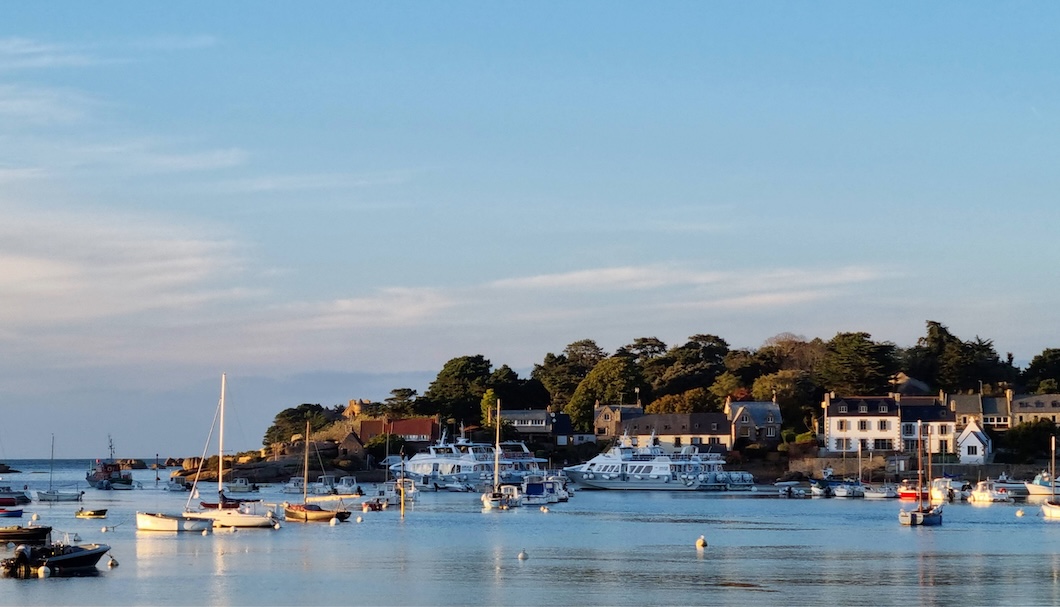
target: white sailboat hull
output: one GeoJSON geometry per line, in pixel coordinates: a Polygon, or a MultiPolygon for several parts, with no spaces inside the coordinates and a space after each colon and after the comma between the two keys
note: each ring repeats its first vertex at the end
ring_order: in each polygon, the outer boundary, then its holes
{"type": "Polygon", "coordinates": [[[212,528],[212,521],[204,519],[194,519],[182,516],[162,513],[136,512],[136,519],[137,529],[144,531],[175,532],[200,532],[212,528]]]}

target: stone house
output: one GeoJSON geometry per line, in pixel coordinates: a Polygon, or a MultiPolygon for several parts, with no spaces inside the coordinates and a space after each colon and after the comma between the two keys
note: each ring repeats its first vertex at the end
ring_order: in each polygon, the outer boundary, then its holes
{"type": "Polygon", "coordinates": [[[733,401],[730,397],[726,399],[723,412],[730,419],[732,431],[732,444],[735,445],[740,438],[745,439],[750,443],[757,443],[768,448],[774,448],[781,442],[780,434],[782,422],[782,418],[779,406],[775,401],[733,401]]]}
{"type": "Polygon", "coordinates": [[[635,445],[644,446],[652,441],[668,450],[679,451],[687,445],[695,446],[702,452],[726,452],[732,449],[732,424],[724,413],[710,412],[708,413],[674,414],[655,414],[645,415],[623,422],[622,433],[629,435],[635,445]]]}

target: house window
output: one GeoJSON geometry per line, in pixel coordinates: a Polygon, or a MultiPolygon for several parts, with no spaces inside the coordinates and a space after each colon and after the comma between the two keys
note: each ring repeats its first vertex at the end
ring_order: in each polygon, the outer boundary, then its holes
{"type": "Polygon", "coordinates": [[[859,431],[868,431],[869,429],[869,421],[867,420],[859,420],[858,424],[859,428],[859,431]]]}
{"type": "Polygon", "coordinates": [[[713,431],[717,431],[718,429],[718,424],[716,423],[712,423],[711,426],[711,430],[713,431]]]}
{"type": "Polygon", "coordinates": [[[837,423],[837,430],[840,431],[846,431],[847,429],[847,421],[845,420],[838,420],[837,423]]]}
{"type": "Polygon", "coordinates": [[[611,417],[610,413],[605,413],[603,416],[603,420],[606,421],[611,421],[611,417]]]}
{"type": "Polygon", "coordinates": [[[682,446],[681,442],[681,437],[674,437],[673,441],[673,445],[675,448],[680,447],[682,446]]]}
{"type": "Polygon", "coordinates": [[[739,433],[741,437],[749,437],[750,435],[750,428],[746,426],[742,426],[740,429],[740,433],[739,433]]]}
{"type": "Polygon", "coordinates": [[[879,404],[878,412],[881,413],[887,413],[887,405],[883,404],[881,404],[880,406],[879,404]]]}
{"type": "Polygon", "coordinates": [[[903,424],[902,429],[902,434],[906,436],[911,435],[915,435],[915,424],[903,424]]]}
{"type": "Polygon", "coordinates": [[[873,450],[893,450],[893,441],[889,439],[875,439],[873,443],[873,450]]]}
{"type": "Polygon", "coordinates": [[[939,429],[939,434],[944,435],[948,435],[949,433],[949,426],[947,425],[941,425],[939,429]]]}
{"type": "Polygon", "coordinates": [[[868,406],[866,405],[861,405],[859,408],[859,412],[863,413],[867,413],[868,411],[868,406]]]}
{"type": "Polygon", "coordinates": [[[775,438],[776,436],[776,428],[772,426],[766,428],[766,436],[769,438],[775,438]]]}
{"type": "Polygon", "coordinates": [[[767,423],[771,423],[769,424],[775,423],[775,419],[773,415],[771,414],[767,416],[767,423]]]}
{"type": "Polygon", "coordinates": [[[966,416],[962,416],[962,424],[965,424],[965,426],[968,422],[968,417],[966,416]]]}
{"type": "Polygon", "coordinates": [[[847,413],[848,411],[847,405],[839,405],[838,410],[839,413],[847,413]]]}
{"type": "Polygon", "coordinates": [[[743,414],[740,421],[743,423],[749,423],[749,417],[747,414],[743,414]]]}
{"type": "Polygon", "coordinates": [[[716,445],[720,444],[720,439],[717,437],[709,437],[708,442],[708,444],[712,445],[716,445]]]}
{"type": "Polygon", "coordinates": [[[698,445],[702,444],[702,438],[700,437],[692,437],[691,440],[691,444],[694,445],[698,445]]]}
{"type": "Polygon", "coordinates": [[[886,420],[878,420],[877,425],[877,429],[880,431],[887,431],[888,429],[888,421],[886,420]]]}
{"type": "Polygon", "coordinates": [[[606,434],[606,429],[601,427],[597,427],[599,428],[596,428],[596,432],[598,435],[602,435],[606,434]]]}
{"type": "Polygon", "coordinates": [[[973,456],[978,455],[978,446],[976,445],[970,445],[966,447],[967,451],[967,454],[973,456]]]}

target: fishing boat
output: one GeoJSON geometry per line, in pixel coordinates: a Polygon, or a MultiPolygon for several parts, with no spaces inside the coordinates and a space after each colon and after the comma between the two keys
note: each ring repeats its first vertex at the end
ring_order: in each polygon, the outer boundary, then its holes
{"type": "Polygon", "coordinates": [[[86,510],[82,508],[75,512],[75,517],[85,519],[99,519],[106,518],[108,509],[104,509],[86,510]]]}
{"type": "Polygon", "coordinates": [[[0,562],[0,568],[5,576],[22,578],[39,577],[44,569],[44,575],[59,575],[74,574],[95,568],[98,562],[111,548],[105,544],[93,544],[71,545],[59,542],[40,545],[20,545],[16,547],[13,556],[0,562]]]}
{"type": "Polygon", "coordinates": [[[236,477],[231,481],[224,484],[224,490],[230,493],[239,493],[258,492],[259,488],[257,484],[253,483],[246,477],[236,477]]]}
{"type": "MultiPolygon", "coordinates": [[[[190,508],[191,501],[195,496],[199,476],[198,472],[182,516],[186,518],[208,520],[215,526],[238,528],[279,528],[279,523],[271,510],[262,513],[254,512],[250,504],[261,500],[227,498],[224,492],[224,432],[226,385],[226,374],[223,373],[221,379],[221,390],[217,415],[219,419],[218,446],[218,502],[200,502],[200,509],[194,510],[190,508]]],[[[205,459],[205,452],[209,447],[209,438],[200,465],[205,459]]]]}
{"type": "Polygon", "coordinates": [[[31,525],[25,526],[20,525],[0,527],[0,545],[5,545],[9,543],[17,544],[43,544],[50,541],[52,527],[44,525],[31,525]]]}
{"type": "Polygon", "coordinates": [[[303,486],[303,500],[302,504],[283,502],[285,520],[296,522],[330,522],[333,518],[339,522],[347,520],[351,514],[349,510],[342,508],[332,510],[324,508],[318,504],[308,502],[308,480],[310,437],[310,422],[306,422],[303,486]]]}
{"type": "Polygon", "coordinates": [[[4,503],[3,500],[9,499],[13,500],[12,505],[26,504],[31,502],[32,498],[24,491],[17,491],[8,485],[0,485],[0,504],[4,503]]]}
{"type": "Polygon", "coordinates": [[[1029,496],[1042,496],[1040,495],[1052,496],[1056,496],[1056,490],[1053,471],[1044,471],[1037,473],[1031,481],[1026,481],[1024,484],[1026,491],[1029,496]]]}
{"type": "Polygon", "coordinates": [[[91,487],[104,490],[121,488],[126,489],[131,489],[133,485],[133,479],[131,473],[123,470],[119,462],[114,459],[114,448],[112,438],[108,434],[109,459],[96,459],[93,468],[86,473],[86,480],[91,487]]]}
{"type": "MultiPolygon", "coordinates": [[[[1052,497],[1042,503],[1042,512],[1044,517],[1050,519],[1060,519],[1060,501],[1056,497],[1052,497]]],[[[1051,464],[1050,468],[1051,490],[1052,495],[1056,496],[1055,479],[1056,439],[1056,436],[1051,436],[1051,464]]]]}
{"type": "Polygon", "coordinates": [[[916,507],[908,510],[901,509],[898,516],[900,524],[908,526],[937,526],[942,524],[943,504],[932,505],[929,500],[925,504],[924,495],[922,461],[922,440],[921,423],[918,419],[917,425],[918,441],[918,477],[917,488],[918,502],[916,507]]]}
{"type": "Polygon", "coordinates": [[[979,481],[969,494],[969,501],[977,503],[1010,502],[1015,501],[1012,495],[1006,488],[997,486],[995,480],[987,479],[988,480],[979,481]]]}
{"type": "Polygon", "coordinates": [[[84,491],[70,490],[61,490],[53,488],[54,456],[54,445],[55,443],[54,434],[51,435],[51,451],[49,471],[49,488],[45,491],[36,491],[35,494],[38,502],[73,502],[80,501],[84,495],[84,491]]]}

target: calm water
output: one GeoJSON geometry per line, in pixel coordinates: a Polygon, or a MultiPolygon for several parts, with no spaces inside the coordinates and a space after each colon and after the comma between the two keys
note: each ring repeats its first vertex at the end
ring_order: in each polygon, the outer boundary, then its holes
{"type": "MultiPolygon", "coordinates": [[[[898,500],[777,499],[769,487],[755,497],[692,493],[640,493],[579,490],[569,503],[552,505],[547,513],[531,506],[504,512],[482,512],[476,494],[424,493],[401,521],[398,509],[353,515],[364,520],[337,525],[284,523],[280,530],[243,530],[202,535],[137,532],[135,510],[180,511],[188,495],[155,489],[154,471],[134,471],[144,489],[119,492],[88,489],[83,480],[88,461],[57,461],[53,484],[66,488],[78,483],[86,492],[85,508],[110,508],[105,521],[75,519],[76,504],[29,504],[24,523],[33,511],[59,532],[77,533],[83,542],[107,542],[121,566],[108,570],[105,556],[98,576],[39,580],[0,579],[0,605],[505,605],[960,605],[1060,605],[1060,522],[1045,521],[1034,504],[949,505],[941,528],[905,528],[897,524],[898,500]],[[700,553],[694,543],[703,534],[710,546],[700,553]],[[530,557],[518,560],[521,549],[530,557]]],[[[3,475],[2,484],[48,488],[48,461],[7,461],[24,473],[3,475]]],[[[282,501],[278,486],[261,491],[266,501],[282,501]]]]}

